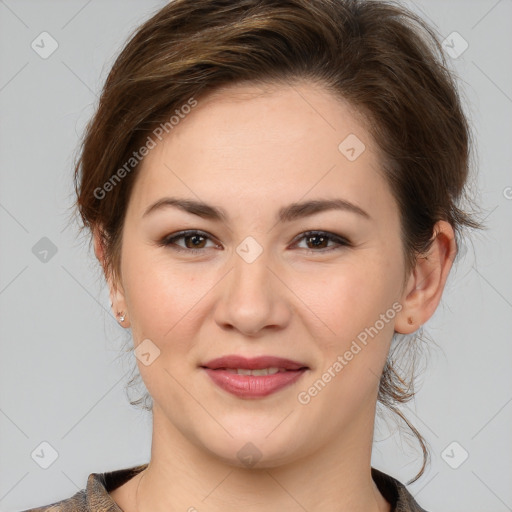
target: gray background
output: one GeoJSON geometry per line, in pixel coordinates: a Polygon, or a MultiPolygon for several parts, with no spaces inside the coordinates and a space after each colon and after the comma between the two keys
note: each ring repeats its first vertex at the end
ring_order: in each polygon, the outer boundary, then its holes
{"type": "MultiPolygon", "coordinates": [[[[0,225],[1,229],[0,274],[0,511],[16,511],[66,498],[85,486],[88,474],[132,466],[150,460],[151,416],[129,405],[124,389],[133,363],[132,355],[121,356],[127,333],[118,326],[110,311],[108,296],[91,249],[77,236],[75,226],[66,227],[73,198],[72,165],[78,141],[111,64],[132,29],[167,2],[134,0],[50,1],[0,0],[0,225]],[[30,45],[45,30],[59,43],[56,51],[44,60],[30,45]],[[47,470],[39,466],[45,462],[30,454],[41,451],[41,442],[48,442],[59,456],[47,470]],[[40,252],[49,245],[46,236],[57,249],[56,254],[40,252]]],[[[470,46],[451,64],[461,78],[461,87],[478,142],[478,197],[490,229],[473,237],[449,280],[443,302],[425,329],[439,347],[432,346],[417,398],[402,409],[429,442],[433,460],[425,476],[408,488],[424,508],[434,511],[512,511],[512,343],[512,278],[511,265],[512,176],[510,169],[512,146],[512,1],[420,1],[406,3],[437,27],[444,38],[456,30],[470,46]],[[466,451],[470,456],[460,465],[466,451]]],[[[406,483],[421,466],[421,458],[417,446],[396,435],[392,421],[378,421],[372,464],[406,483]]]]}

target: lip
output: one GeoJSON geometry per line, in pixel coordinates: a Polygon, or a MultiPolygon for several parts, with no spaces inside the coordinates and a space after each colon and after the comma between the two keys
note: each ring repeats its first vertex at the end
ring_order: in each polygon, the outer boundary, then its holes
{"type": "Polygon", "coordinates": [[[235,355],[231,355],[212,360],[201,366],[214,383],[224,390],[240,398],[252,399],[265,397],[295,383],[309,368],[302,363],[288,359],[270,356],[263,356],[255,358],[247,358],[235,355]],[[270,367],[276,367],[287,371],[263,376],[240,375],[229,372],[228,369],[240,368],[254,370],[270,367]]]}
{"type": "Polygon", "coordinates": [[[272,367],[282,368],[288,370],[299,370],[303,368],[307,368],[307,365],[293,360],[271,356],[262,356],[254,358],[247,358],[237,355],[228,355],[210,361],[200,366],[214,370],[231,368],[232,369],[241,368],[253,370],[258,369],[262,369],[272,367]]]}

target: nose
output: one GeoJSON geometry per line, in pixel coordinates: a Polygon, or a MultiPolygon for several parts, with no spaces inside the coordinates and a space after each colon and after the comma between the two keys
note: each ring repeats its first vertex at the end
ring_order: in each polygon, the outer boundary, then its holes
{"type": "Polygon", "coordinates": [[[278,271],[272,267],[272,263],[264,250],[255,260],[245,259],[237,253],[233,254],[233,268],[222,281],[218,289],[218,298],[215,311],[215,320],[222,329],[229,330],[236,330],[246,336],[253,337],[259,337],[271,330],[279,330],[285,328],[291,317],[291,308],[287,300],[286,287],[278,277],[278,271]]]}

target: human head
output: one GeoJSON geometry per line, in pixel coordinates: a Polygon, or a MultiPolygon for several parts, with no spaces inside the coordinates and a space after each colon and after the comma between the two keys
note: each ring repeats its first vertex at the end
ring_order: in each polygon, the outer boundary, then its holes
{"type": "MultiPolygon", "coordinates": [[[[404,277],[411,271],[418,256],[427,251],[434,237],[434,226],[441,220],[448,222],[457,234],[464,226],[476,227],[476,223],[458,207],[468,175],[470,134],[456,89],[432,30],[411,13],[392,3],[377,1],[296,0],[278,3],[243,0],[239,2],[219,1],[190,2],[177,0],[168,4],[138,30],[118,58],[106,82],[97,112],[88,127],[76,172],[78,206],[84,225],[101,234],[106,276],[114,282],[119,281],[123,227],[128,203],[140,164],[137,160],[121,177],[118,172],[163,124],[173,130],[171,114],[181,118],[186,104],[190,110],[207,94],[223,86],[235,84],[292,84],[304,79],[317,84],[349,104],[375,141],[380,153],[383,172],[399,208],[404,259],[404,277]]],[[[379,399],[385,404],[401,399],[391,364],[382,375],[379,399]]]]}

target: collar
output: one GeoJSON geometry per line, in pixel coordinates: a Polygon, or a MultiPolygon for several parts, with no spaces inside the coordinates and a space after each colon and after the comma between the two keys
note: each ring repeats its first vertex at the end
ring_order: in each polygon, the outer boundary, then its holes
{"type": "MultiPolygon", "coordinates": [[[[147,467],[147,463],[141,465],[103,473],[91,473],[88,478],[86,489],[80,491],[70,498],[48,506],[29,510],[24,512],[49,512],[58,510],[60,512],[123,512],[111,497],[109,493],[132,478],[147,467]]],[[[407,489],[400,481],[372,467],[371,471],[372,477],[380,492],[391,505],[391,512],[427,512],[421,508],[407,489]]]]}

